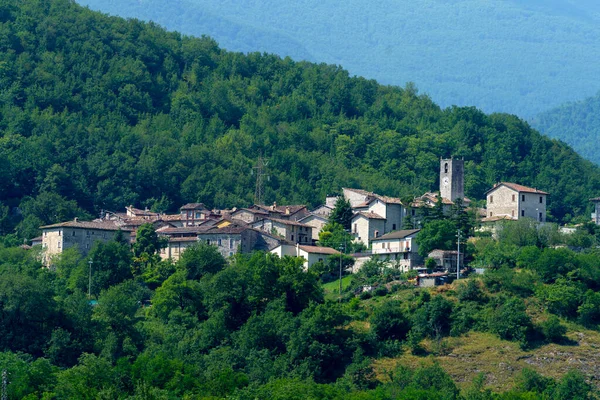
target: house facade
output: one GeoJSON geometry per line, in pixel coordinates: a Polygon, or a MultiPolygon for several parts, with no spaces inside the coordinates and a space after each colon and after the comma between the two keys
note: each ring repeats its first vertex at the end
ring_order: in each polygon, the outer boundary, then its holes
{"type": "Polygon", "coordinates": [[[590,199],[590,201],[594,203],[594,211],[591,215],[592,220],[595,224],[600,225],[600,197],[590,199]]]}
{"type": "Polygon", "coordinates": [[[418,253],[418,246],[416,239],[419,229],[403,230],[388,233],[371,241],[372,245],[371,254],[381,259],[394,263],[404,271],[409,271],[423,264],[423,260],[418,253]]]}
{"type": "Polygon", "coordinates": [[[271,250],[271,253],[276,254],[281,258],[285,256],[298,257],[302,257],[304,260],[304,270],[308,270],[313,265],[318,262],[325,262],[328,257],[338,255],[341,253],[333,248],[326,247],[314,246],[298,245],[282,244],[271,250]]]}
{"type": "Polygon", "coordinates": [[[485,222],[487,218],[501,217],[505,216],[515,220],[523,218],[530,218],[540,222],[546,222],[546,206],[548,193],[540,190],[513,183],[502,182],[497,184],[486,193],[487,205],[487,213],[486,218],[482,220],[485,222]]]}
{"type": "Polygon", "coordinates": [[[118,231],[122,231],[124,240],[129,241],[130,237],[130,231],[123,229],[112,222],[79,221],[76,217],[74,220],[70,221],[41,227],[42,233],[42,246],[44,254],[44,261],[45,265],[49,265],[53,256],[61,253],[65,250],[72,247],[77,247],[82,255],[87,255],[96,241],[107,242],[115,238],[118,231]]]}
{"type": "Polygon", "coordinates": [[[322,229],[328,222],[328,218],[318,214],[311,214],[297,221],[303,224],[308,225],[312,227],[312,241],[315,242],[319,240],[319,234],[322,229]]]}
{"type": "MultiPolygon", "coordinates": [[[[456,272],[457,265],[459,257],[458,256],[458,251],[454,250],[434,250],[428,254],[428,258],[432,259],[436,262],[437,268],[435,269],[451,272],[456,272]]],[[[464,268],[464,253],[460,252],[460,263],[461,269],[464,268]]]]}
{"type": "Polygon", "coordinates": [[[200,242],[215,246],[224,257],[230,257],[238,253],[250,253],[254,251],[263,251],[267,252],[280,245],[282,240],[259,230],[248,227],[236,226],[228,226],[223,228],[213,227],[205,231],[199,233],[197,239],[200,242]]]}
{"type": "Polygon", "coordinates": [[[313,235],[312,233],[313,227],[309,225],[295,221],[273,218],[264,218],[249,225],[252,227],[273,235],[279,236],[289,242],[307,245],[312,244],[312,239],[313,235]]]}

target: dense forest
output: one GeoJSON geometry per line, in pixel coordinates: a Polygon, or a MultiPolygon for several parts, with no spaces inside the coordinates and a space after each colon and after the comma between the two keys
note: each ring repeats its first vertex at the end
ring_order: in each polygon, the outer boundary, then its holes
{"type": "Polygon", "coordinates": [[[377,80],[382,83],[403,86],[408,82],[415,82],[418,88],[444,107],[453,105],[478,107],[486,112],[508,112],[527,118],[568,101],[575,101],[594,94],[599,90],[598,71],[600,48],[600,7],[597,1],[555,0],[486,1],[482,0],[386,0],[375,3],[365,0],[346,0],[341,7],[338,1],[297,0],[292,2],[232,0],[77,0],[81,4],[110,14],[155,21],[169,29],[197,36],[204,34],[211,36],[225,49],[244,52],[263,51],[302,60],[342,65],[353,74],[377,80]]]}
{"type": "Polygon", "coordinates": [[[534,127],[550,137],[559,139],[569,144],[580,154],[587,159],[595,163],[600,165],[600,156],[596,150],[597,144],[600,138],[600,94],[577,102],[567,103],[553,109],[540,114],[532,121],[534,127]]]}
{"type": "Polygon", "coordinates": [[[254,189],[253,166],[260,155],[269,159],[269,179],[265,191],[265,202],[320,204],[328,193],[339,191],[341,187],[356,187],[399,197],[418,195],[437,188],[439,157],[465,157],[466,195],[476,200],[484,198],[485,191],[500,180],[514,181],[550,192],[549,220],[564,221],[589,212],[588,198],[597,196],[600,189],[600,169],[585,161],[564,143],[547,139],[516,117],[504,114],[487,115],[474,108],[441,108],[410,85],[402,88],[378,85],[375,81],[349,77],[348,72],[336,66],[298,62],[268,54],[224,52],[212,39],[187,37],[166,31],[154,24],[101,15],[65,0],[43,1],[8,1],[0,3],[0,230],[4,233],[17,232],[22,238],[38,235],[38,226],[80,216],[96,215],[102,210],[117,211],[130,204],[159,211],[175,210],[185,202],[196,201],[220,208],[252,204],[254,189]]]}

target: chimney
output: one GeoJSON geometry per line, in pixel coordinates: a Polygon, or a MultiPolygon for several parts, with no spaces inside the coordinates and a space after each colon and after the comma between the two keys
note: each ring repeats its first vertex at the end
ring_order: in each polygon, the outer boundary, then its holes
{"type": "Polygon", "coordinates": [[[287,207],[286,208],[285,214],[288,215],[290,214],[290,209],[291,208],[287,207]]]}
{"type": "Polygon", "coordinates": [[[276,210],[277,204],[274,200],[272,207],[271,205],[271,210],[274,211],[276,210]]]}
{"type": "Polygon", "coordinates": [[[78,217],[75,217],[74,219],[74,223],[75,221],[77,224],[78,220],[78,217]]]}

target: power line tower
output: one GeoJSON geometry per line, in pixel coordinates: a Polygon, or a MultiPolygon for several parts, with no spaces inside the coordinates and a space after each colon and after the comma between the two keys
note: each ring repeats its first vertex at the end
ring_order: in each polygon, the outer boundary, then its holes
{"type": "Polygon", "coordinates": [[[264,178],[270,179],[270,177],[268,176],[266,168],[268,164],[268,160],[260,156],[257,161],[257,165],[253,167],[253,171],[252,172],[256,171],[256,183],[254,201],[255,204],[262,205],[263,200],[264,188],[264,178]]]}

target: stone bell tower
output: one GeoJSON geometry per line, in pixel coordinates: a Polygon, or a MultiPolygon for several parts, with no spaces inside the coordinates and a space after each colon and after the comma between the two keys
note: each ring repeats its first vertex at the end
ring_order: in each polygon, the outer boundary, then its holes
{"type": "Polygon", "coordinates": [[[454,201],[458,198],[464,199],[464,159],[455,159],[451,158],[449,159],[440,159],[440,193],[441,197],[454,201]]]}

